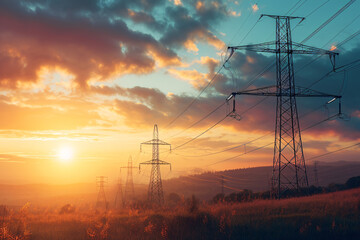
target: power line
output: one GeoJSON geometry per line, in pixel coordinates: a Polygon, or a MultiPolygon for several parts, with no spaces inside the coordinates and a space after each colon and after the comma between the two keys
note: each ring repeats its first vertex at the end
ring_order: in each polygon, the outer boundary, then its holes
{"type": "Polygon", "coordinates": [[[201,90],[197,96],[193,98],[193,99],[190,103],[190,104],[186,106],[184,110],[179,113],[166,127],[167,129],[170,126],[182,115],[197,101],[202,94],[211,84],[218,75],[220,72],[224,67],[224,66],[229,59],[227,59],[222,65],[220,68],[211,79],[205,87],[201,90]]]}
{"type": "MultiPolygon", "coordinates": [[[[359,14],[346,25],[336,34],[325,44],[325,46],[335,39],[338,35],[342,33],[345,29],[355,22],[360,16],[360,14],[359,14]]],[[[338,46],[341,45],[345,44],[343,42],[345,41],[343,41],[339,43],[338,46]]],[[[353,36],[355,34],[354,32],[353,36]]],[[[351,34],[350,38],[352,36],[351,34]]]]}
{"type": "MultiPolygon", "coordinates": [[[[231,58],[229,57],[222,66],[213,78],[208,84],[199,94],[196,98],[194,98],[192,102],[173,120],[167,125],[167,127],[171,125],[174,122],[184,113],[189,109],[191,105],[192,105],[211,83],[213,80],[224,66],[226,62],[231,58]]],[[[272,64],[267,65],[263,70],[250,81],[248,83],[244,90],[245,90],[252,85],[251,84],[257,80],[266,72],[272,68],[275,64],[276,63],[272,63],[272,64]]],[[[171,138],[178,135],[183,132],[190,128],[191,128],[208,117],[209,116],[219,108],[223,105],[220,105],[208,114],[198,121],[184,130],[170,137],[171,138]]],[[[259,20],[253,25],[253,26],[250,30],[244,37],[241,42],[242,42],[253,29],[255,27],[259,20]]],[[[194,140],[196,140],[195,139],[188,141],[190,142],[194,140]]],[[[300,0],[298,3],[302,1],[303,0],[300,0]]],[[[202,136],[200,135],[205,134],[203,133],[199,135],[202,136]]],[[[198,135],[196,138],[199,137],[198,135]]],[[[289,12],[291,10],[290,8],[289,12]]],[[[309,34],[308,38],[310,36],[309,34]]],[[[206,129],[205,133],[207,131],[206,129]]]]}
{"type": "Polygon", "coordinates": [[[184,132],[198,124],[207,118],[214,113],[219,109],[226,104],[226,101],[224,102],[218,106],[213,110],[203,117],[191,125],[177,133],[169,137],[168,139],[172,138],[184,132]]]}
{"type": "MultiPolygon", "coordinates": [[[[326,43],[321,47],[323,48],[331,42],[339,35],[349,26],[358,18],[360,17],[360,13],[358,16],[354,18],[351,22],[346,25],[338,32],[326,43]]],[[[356,32],[350,36],[346,39],[336,45],[337,48],[341,46],[351,40],[359,34],[360,34],[360,30],[357,32],[356,32]]],[[[310,65],[314,62],[321,58],[321,56],[317,56],[312,60],[301,67],[297,70],[296,69],[296,74],[299,70],[300,71],[310,65]]]]}
{"type": "MultiPolygon", "coordinates": [[[[211,166],[219,163],[234,159],[241,156],[245,155],[252,152],[257,151],[266,147],[274,143],[272,142],[267,144],[266,144],[259,147],[246,152],[238,155],[221,160],[206,166],[211,166]]],[[[301,131],[305,131],[318,125],[324,122],[334,118],[335,114],[334,116],[329,117],[308,127],[301,131]]],[[[338,117],[338,114],[337,115],[338,117]]]]}
{"type": "Polygon", "coordinates": [[[179,145],[172,149],[173,150],[175,150],[182,147],[187,144],[195,140],[199,137],[203,135],[204,134],[209,131],[217,125],[219,124],[229,116],[229,114],[227,114],[227,115],[210,127],[211,128],[206,129],[206,130],[195,137],[191,139],[180,145],[179,145]]]}
{"type": "Polygon", "coordinates": [[[261,19],[258,19],[255,23],[250,29],[240,42],[239,44],[241,44],[246,38],[255,27],[259,21],[261,19]]]}
{"type": "Polygon", "coordinates": [[[354,38],[358,35],[360,34],[360,30],[359,30],[353,34],[338,44],[338,46],[342,45],[346,43],[354,38]]]}
{"type": "Polygon", "coordinates": [[[324,79],[330,75],[334,73],[336,73],[347,70],[348,68],[353,67],[351,66],[359,62],[360,62],[360,58],[358,59],[357,59],[349,63],[343,65],[339,67],[335,68],[335,71],[333,70],[330,71],[317,80],[315,81],[306,88],[310,88],[324,79]]]}
{"type": "Polygon", "coordinates": [[[352,4],[357,0],[351,0],[339,10],[327,20],[315,30],[307,37],[300,43],[302,44],[306,42],[310,39],[316,34],[320,31],[334,19],[350,6],[352,4]]]}
{"type": "MultiPolygon", "coordinates": [[[[184,143],[172,149],[173,150],[175,150],[191,142],[207,132],[220,123],[233,112],[229,112],[225,117],[218,122],[213,125],[209,128],[195,137],[184,143]]],[[[241,113],[240,116],[241,116],[247,112],[254,108],[264,101],[267,97],[265,97],[254,105],[250,107],[241,113]]],[[[212,153],[211,155],[213,155],[212,153]]]]}
{"type": "Polygon", "coordinates": [[[327,4],[330,0],[328,0],[316,8],[311,12],[307,15],[304,17],[307,18],[311,15],[313,14],[322,7],[327,4]]]}
{"type": "MultiPolygon", "coordinates": [[[[202,157],[214,155],[225,152],[230,151],[249,144],[265,137],[271,134],[273,134],[273,132],[270,132],[266,134],[254,139],[244,143],[237,145],[233,147],[228,148],[218,151],[210,153],[198,155],[187,155],[177,154],[177,155],[185,157],[202,157]]],[[[315,109],[310,111],[305,114],[301,115],[299,119],[300,119],[316,111],[325,105],[323,103],[322,105],[315,109]]],[[[241,116],[248,111],[256,106],[267,98],[266,96],[265,98],[260,101],[251,107],[246,110],[242,113],[239,115],[241,116]]],[[[334,115],[334,116],[328,118],[316,124],[317,125],[334,117],[338,115],[334,115]]],[[[308,127],[309,128],[313,127],[316,125],[308,127]]],[[[303,130],[304,131],[307,129],[303,130]]]]}
{"type": "Polygon", "coordinates": [[[273,132],[270,132],[266,134],[254,139],[242,144],[219,151],[211,153],[199,155],[182,155],[180,156],[189,157],[201,157],[214,155],[225,152],[233,150],[249,144],[254,142],[265,137],[271,135],[269,134],[273,134],[273,132]]]}
{"type": "Polygon", "coordinates": [[[325,156],[341,151],[351,148],[355,146],[356,146],[360,145],[360,143],[357,143],[355,144],[341,148],[330,152],[328,152],[324,154],[319,155],[309,158],[308,161],[311,160],[319,158],[325,156]]]}
{"type": "Polygon", "coordinates": [[[220,161],[218,161],[208,165],[206,165],[207,167],[220,163],[234,159],[239,157],[250,153],[264,148],[274,143],[272,142],[270,143],[269,143],[254,149],[244,153],[231,157],[224,159],[220,161]]]}
{"type": "Polygon", "coordinates": [[[289,14],[291,15],[295,13],[295,12],[307,2],[307,0],[304,1],[289,14]]]}
{"type": "MultiPolygon", "coordinates": [[[[304,0],[300,0],[296,2],[284,15],[288,15],[299,3],[303,1],[304,0]]],[[[303,3],[300,5],[301,6],[303,3]]]]}

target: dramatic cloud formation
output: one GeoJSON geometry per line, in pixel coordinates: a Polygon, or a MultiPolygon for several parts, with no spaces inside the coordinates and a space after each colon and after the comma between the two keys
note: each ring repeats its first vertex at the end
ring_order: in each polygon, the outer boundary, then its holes
{"type": "MultiPolygon", "coordinates": [[[[36,151],[44,153],[62,141],[79,141],[85,151],[100,157],[114,151],[114,156],[120,156],[118,142],[124,145],[121,154],[127,155],[136,148],[144,136],[148,136],[154,124],[158,124],[161,131],[176,146],[188,141],[192,142],[179,150],[184,156],[208,153],[221,150],[269,134],[264,138],[246,145],[249,150],[273,141],[275,122],[276,99],[271,97],[237,96],[235,107],[238,120],[226,116],[233,108],[232,101],[226,103],[226,99],[232,92],[272,85],[276,83],[275,55],[244,51],[238,51],[222,66],[229,55],[225,53],[227,44],[245,36],[244,44],[266,42],[267,25],[257,21],[265,5],[236,1],[214,0],[121,0],[117,1],[105,0],[34,0],[22,1],[2,0],[0,5],[0,109],[4,117],[0,121],[0,136],[5,150],[0,157],[9,165],[11,161],[30,162],[38,159],[30,157],[25,161],[20,153],[10,153],[11,149],[21,152],[32,152],[33,156],[37,155],[36,151]],[[16,141],[41,142],[37,150],[30,144],[20,144],[16,141]],[[193,141],[194,136],[200,136],[193,141]]],[[[304,144],[311,154],[320,154],[360,140],[360,96],[357,91],[360,87],[358,64],[346,71],[332,73],[323,78],[333,67],[325,56],[313,62],[314,56],[294,56],[295,84],[322,92],[342,95],[342,115],[327,121],[322,121],[338,112],[338,103],[325,104],[331,99],[298,98],[297,103],[301,128],[307,130],[302,133],[304,144]]],[[[352,43],[351,47],[336,49],[341,53],[337,61],[338,66],[354,61],[360,54],[360,46],[352,43]]],[[[251,160],[271,158],[272,144],[251,156],[251,160]]],[[[224,154],[239,154],[245,151],[245,147],[232,149],[224,154]]],[[[265,8],[275,10],[276,3],[265,8]]],[[[223,157],[215,154],[213,160],[223,157]]],[[[200,159],[206,161],[206,156],[200,159]]]]}

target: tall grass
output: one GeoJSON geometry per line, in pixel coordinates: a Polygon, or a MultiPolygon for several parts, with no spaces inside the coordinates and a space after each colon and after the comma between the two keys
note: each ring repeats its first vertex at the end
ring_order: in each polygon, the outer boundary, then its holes
{"type": "Polygon", "coordinates": [[[94,209],[80,210],[75,207],[73,211],[64,211],[64,206],[57,209],[35,209],[28,205],[17,211],[9,209],[0,212],[2,221],[3,230],[8,236],[1,235],[0,239],[42,239],[46,240],[57,239],[75,240],[88,239],[328,239],[360,239],[360,188],[341,192],[281,200],[257,200],[245,203],[227,203],[209,204],[198,201],[195,197],[187,201],[179,202],[177,206],[169,206],[161,209],[131,208],[101,212],[94,209]]]}

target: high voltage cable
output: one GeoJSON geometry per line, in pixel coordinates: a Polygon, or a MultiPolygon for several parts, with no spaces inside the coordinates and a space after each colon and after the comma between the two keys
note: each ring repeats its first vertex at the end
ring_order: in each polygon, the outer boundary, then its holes
{"type": "Polygon", "coordinates": [[[301,2],[304,0],[300,0],[296,2],[284,15],[288,15],[289,13],[290,12],[301,2]]]}
{"type": "MultiPolygon", "coordinates": [[[[243,189],[241,189],[234,187],[230,187],[224,184],[222,184],[218,181],[214,180],[215,181],[200,178],[195,176],[182,176],[182,178],[189,178],[193,179],[197,181],[203,182],[205,184],[206,182],[214,184],[217,184],[218,186],[222,186],[229,189],[237,191],[243,191],[243,189]]],[[[191,182],[184,181],[183,182],[189,183],[191,182]]],[[[192,181],[191,184],[194,184],[192,181]]],[[[231,183],[235,183],[237,182],[233,182],[231,183]]]]}
{"type": "Polygon", "coordinates": [[[270,143],[269,143],[265,145],[259,147],[251,150],[245,153],[240,154],[235,156],[224,159],[220,161],[218,161],[208,165],[206,165],[207,167],[223,162],[234,159],[236,158],[250,153],[261,149],[273,144],[273,142],[272,142],[270,143]]]}
{"type": "Polygon", "coordinates": [[[307,18],[318,10],[330,1],[331,0],[328,0],[316,8],[311,12],[307,15],[304,17],[307,18]]]}
{"type": "MultiPolygon", "coordinates": [[[[214,76],[213,78],[208,84],[199,94],[196,98],[194,98],[192,102],[185,108],[183,112],[182,112],[171,122],[167,125],[169,126],[185,112],[186,112],[188,108],[192,105],[203,92],[209,86],[213,80],[224,66],[225,64],[229,59],[229,57],[222,66],[214,76]]],[[[191,142],[199,137],[217,125],[224,120],[227,116],[221,120],[217,123],[194,138],[184,143],[173,149],[174,150],[183,146],[191,142]]],[[[269,64],[266,68],[253,79],[249,82],[247,87],[244,89],[247,89],[251,84],[253,82],[260,78],[265,72],[275,65],[276,64],[269,64]]],[[[179,134],[194,126],[205,119],[222,106],[224,105],[222,104],[219,106],[207,115],[205,116],[201,119],[193,124],[183,131],[179,133],[175,135],[179,134]]],[[[349,6],[356,0],[354,0],[350,1],[350,2],[337,12],[339,14],[335,14],[330,18],[332,22],[332,20],[349,6]]],[[[309,39],[318,32],[314,33],[315,31],[313,33],[308,36],[306,41],[309,39]]],[[[316,83],[324,78],[330,74],[331,72],[327,74],[322,78],[316,82],[316,83]]],[[[254,24],[253,28],[248,32],[248,33],[253,29],[258,21],[254,24]]],[[[330,22],[329,20],[329,22],[322,27],[322,28],[330,22]]],[[[356,35],[352,37],[352,38],[356,36],[356,35]]],[[[315,83],[311,85],[311,86],[315,84],[315,83]]]]}
{"type": "MultiPolygon", "coordinates": [[[[173,123],[183,114],[191,107],[200,96],[212,82],[216,77],[230,58],[228,58],[217,72],[209,82],[201,91],[192,101],[181,113],[166,126],[166,128],[170,126],[173,123]]],[[[251,84],[257,80],[266,72],[272,68],[275,64],[276,63],[272,63],[268,65],[257,75],[248,83],[246,88],[241,90],[246,90],[247,88],[251,86],[251,84]]],[[[185,130],[183,131],[185,131],[190,128],[207,118],[207,116],[211,115],[213,112],[212,110],[212,112],[204,117],[199,121],[195,123],[185,130]]],[[[241,42],[242,42],[253,29],[255,27],[259,20],[257,20],[257,21],[250,30],[244,37],[241,42]]],[[[183,132],[182,130],[181,132],[170,137],[170,138],[175,136],[183,132]]]]}
{"type": "Polygon", "coordinates": [[[226,177],[237,180],[241,181],[239,180],[244,180],[236,177],[229,176],[222,173],[215,173],[213,174],[218,175],[226,177]]]}
{"type": "Polygon", "coordinates": [[[302,132],[303,132],[322,123],[330,120],[334,119],[339,116],[338,112],[337,114],[335,114],[325,119],[310,126],[302,130],[302,132]]]}
{"type": "Polygon", "coordinates": [[[351,0],[339,10],[327,20],[315,30],[307,37],[300,43],[302,44],[304,43],[313,37],[316,34],[320,31],[334,19],[339,15],[351,5],[357,0],[351,0]]]}
{"type": "MultiPolygon", "coordinates": [[[[360,17],[360,14],[356,17],[349,23],[345,26],[338,32],[326,43],[321,47],[323,48],[331,42],[340,34],[349,26],[360,17]]],[[[337,44],[336,45],[337,48],[341,46],[351,40],[359,34],[360,34],[360,30],[359,30],[344,40],[337,44]]],[[[310,65],[314,62],[321,58],[322,57],[321,55],[316,57],[315,58],[301,67],[299,68],[301,69],[296,70],[296,72],[300,71],[310,65]]]]}
{"type": "MultiPolygon", "coordinates": [[[[352,67],[350,66],[356,63],[360,62],[360,59],[356,59],[358,60],[355,60],[349,63],[336,68],[335,69],[335,73],[336,73],[346,70],[346,69],[352,67]],[[339,70],[341,71],[338,71],[339,70]]],[[[334,71],[332,70],[330,71],[317,80],[310,84],[307,88],[309,88],[313,86],[321,81],[330,75],[334,73],[334,71]]]]}
{"type": "Polygon", "coordinates": [[[355,144],[341,148],[330,152],[328,152],[324,154],[319,155],[309,158],[308,161],[318,158],[328,155],[341,151],[351,148],[355,146],[356,146],[360,145],[360,143],[357,143],[355,144]]]}
{"type": "Polygon", "coordinates": [[[233,150],[249,144],[265,137],[271,134],[273,134],[273,132],[270,132],[257,138],[242,144],[232,147],[219,151],[211,153],[199,155],[181,155],[179,156],[190,157],[201,157],[214,155],[225,152],[233,150]]]}
{"type": "Polygon", "coordinates": [[[355,37],[360,34],[360,30],[359,30],[353,34],[338,44],[341,45],[342,45],[353,39],[355,37]]]}
{"type": "MultiPolygon", "coordinates": [[[[313,14],[322,7],[330,1],[331,0],[328,0],[316,8],[303,18],[305,18],[305,19],[309,17],[309,16],[313,14]]],[[[300,25],[301,21],[297,23],[293,29],[292,27],[292,31],[298,27],[300,25]]]]}
{"type": "MultiPolygon", "coordinates": [[[[271,134],[273,134],[273,132],[270,132],[257,138],[253,139],[249,141],[232,147],[228,148],[215,152],[205,154],[197,155],[189,155],[175,154],[177,155],[185,157],[201,157],[214,155],[225,152],[233,150],[249,144],[265,137],[271,134]]],[[[311,113],[316,111],[325,105],[323,105],[323,104],[317,108],[306,113],[301,116],[300,115],[300,119],[306,116],[311,113]]],[[[256,104],[245,111],[245,112],[253,108],[261,102],[265,100],[268,97],[266,97],[256,104]]],[[[329,118],[323,120],[319,123],[317,123],[317,125],[327,120],[329,120],[329,118]]],[[[241,115],[245,114],[244,113],[240,114],[241,115]]],[[[304,131],[307,129],[303,130],[304,131]]],[[[332,117],[334,117],[333,115],[332,117]]]]}
{"type": "Polygon", "coordinates": [[[289,14],[291,15],[295,13],[295,12],[307,2],[307,0],[304,1],[295,9],[289,14]]]}
{"type": "MultiPolygon", "coordinates": [[[[173,150],[175,150],[193,141],[204,134],[223,121],[229,114],[228,113],[225,117],[206,130],[195,137],[180,145],[174,148],[173,150]]],[[[204,156],[208,156],[217,154],[231,150],[246,145],[246,142],[245,144],[241,144],[234,147],[223,150],[213,153],[198,155],[198,157],[204,156]]],[[[336,117],[339,114],[336,114],[322,121],[302,130],[303,131],[305,131],[310,128],[320,124],[323,122],[324,122],[336,117]]],[[[358,59],[352,62],[336,68],[336,70],[344,68],[358,62],[360,62],[360,59],[358,59]]],[[[332,71],[326,74],[321,78],[315,82],[310,86],[312,86],[326,77],[332,73],[334,72],[332,71]]],[[[241,114],[242,115],[249,110],[253,108],[266,99],[266,97],[259,102],[241,114]]],[[[269,134],[267,134],[259,138],[261,138],[266,136],[269,134]]],[[[188,157],[196,157],[194,156],[185,156],[188,157]]],[[[206,117],[202,119],[202,120],[206,118],[206,117]]],[[[254,141],[249,141],[252,142],[254,141]]]]}
{"type": "Polygon", "coordinates": [[[230,42],[234,40],[234,39],[238,34],[247,21],[251,15],[252,11],[250,10],[248,15],[247,16],[244,21],[239,27],[236,31],[234,35],[231,39],[230,42]]]}
{"type": "Polygon", "coordinates": [[[241,44],[246,38],[255,27],[259,21],[260,19],[260,17],[250,29],[240,42],[239,44],[241,44]]]}
{"type": "MultiPolygon", "coordinates": [[[[231,157],[218,161],[208,165],[206,165],[207,167],[223,162],[234,159],[236,158],[250,153],[261,149],[266,147],[274,143],[272,142],[267,144],[266,144],[257,148],[251,150],[241,154],[231,157]]],[[[305,131],[318,125],[333,118],[334,118],[334,115],[323,120],[308,127],[301,131],[305,131]]],[[[359,142],[358,144],[360,144],[359,142]]]]}
{"type": "Polygon", "coordinates": [[[215,112],[219,109],[224,105],[226,104],[226,101],[225,101],[213,110],[203,117],[188,127],[177,133],[169,137],[168,139],[172,138],[180,134],[193,127],[204,120],[215,112]]]}
{"type": "MultiPolygon", "coordinates": [[[[336,34],[324,45],[326,45],[330,43],[332,41],[340,34],[348,27],[356,21],[360,16],[360,14],[359,14],[346,25],[336,34]]],[[[345,41],[343,41],[339,43],[338,46],[341,45],[345,44],[343,42],[345,41]]],[[[353,37],[357,36],[355,34],[357,33],[352,34],[356,36],[353,37]]],[[[348,41],[349,41],[348,39],[345,43],[348,41]]],[[[350,38],[352,36],[351,34],[350,38]]]]}
{"type": "Polygon", "coordinates": [[[183,146],[195,140],[199,137],[203,135],[204,134],[209,131],[217,125],[219,124],[228,117],[230,113],[228,114],[224,117],[209,128],[195,137],[182,144],[177,146],[171,150],[175,150],[182,147],[183,146]]]}
{"type": "MultiPolygon", "coordinates": [[[[230,115],[231,112],[229,113],[221,120],[203,132],[195,137],[184,143],[172,149],[172,150],[176,150],[176,149],[185,145],[191,142],[199,137],[210,130],[217,125],[223,121],[226,117],[230,115]]],[[[250,107],[241,113],[240,116],[244,114],[248,111],[252,109],[257,106],[264,101],[267,97],[265,97],[254,105],[250,107]]],[[[209,154],[212,155],[214,154],[209,154]]]]}
{"type": "Polygon", "coordinates": [[[211,79],[205,87],[201,90],[197,96],[193,98],[193,99],[187,107],[174,118],[166,127],[167,128],[171,125],[183,114],[196,102],[201,95],[210,85],[213,81],[218,75],[226,63],[229,59],[227,59],[222,65],[220,68],[211,79]]]}
{"type": "Polygon", "coordinates": [[[214,180],[216,181],[209,180],[207,179],[203,179],[198,177],[192,176],[186,175],[188,176],[182,176],[185,177],[190,178],[202,181],[207,182],[213,183],[217,183],[219,181],[214,180]]]}

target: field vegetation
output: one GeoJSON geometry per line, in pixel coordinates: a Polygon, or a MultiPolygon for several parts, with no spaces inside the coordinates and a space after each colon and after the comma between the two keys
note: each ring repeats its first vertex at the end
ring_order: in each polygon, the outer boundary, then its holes
{"type": "Polygon", "coordinates": [[[112,209],[105,211],[101,209],[79,207],[69,204],[55,208],[36,208],[28,204],[19,209],[12,209],[5,206],[0,206],[1,223],[0,239],[74,239],[78,240],[83,239],[328,239],[360,239],[360,188],[349,190],[281,200],[267,200],[259,199],[248,202],[229,202],[221,201],[214,203],[200,201],[194,196],[188,199],[179,198],[176,194],[168,195],[166,207],[149,209],[139,204],[116,210],[112,209]]]}

